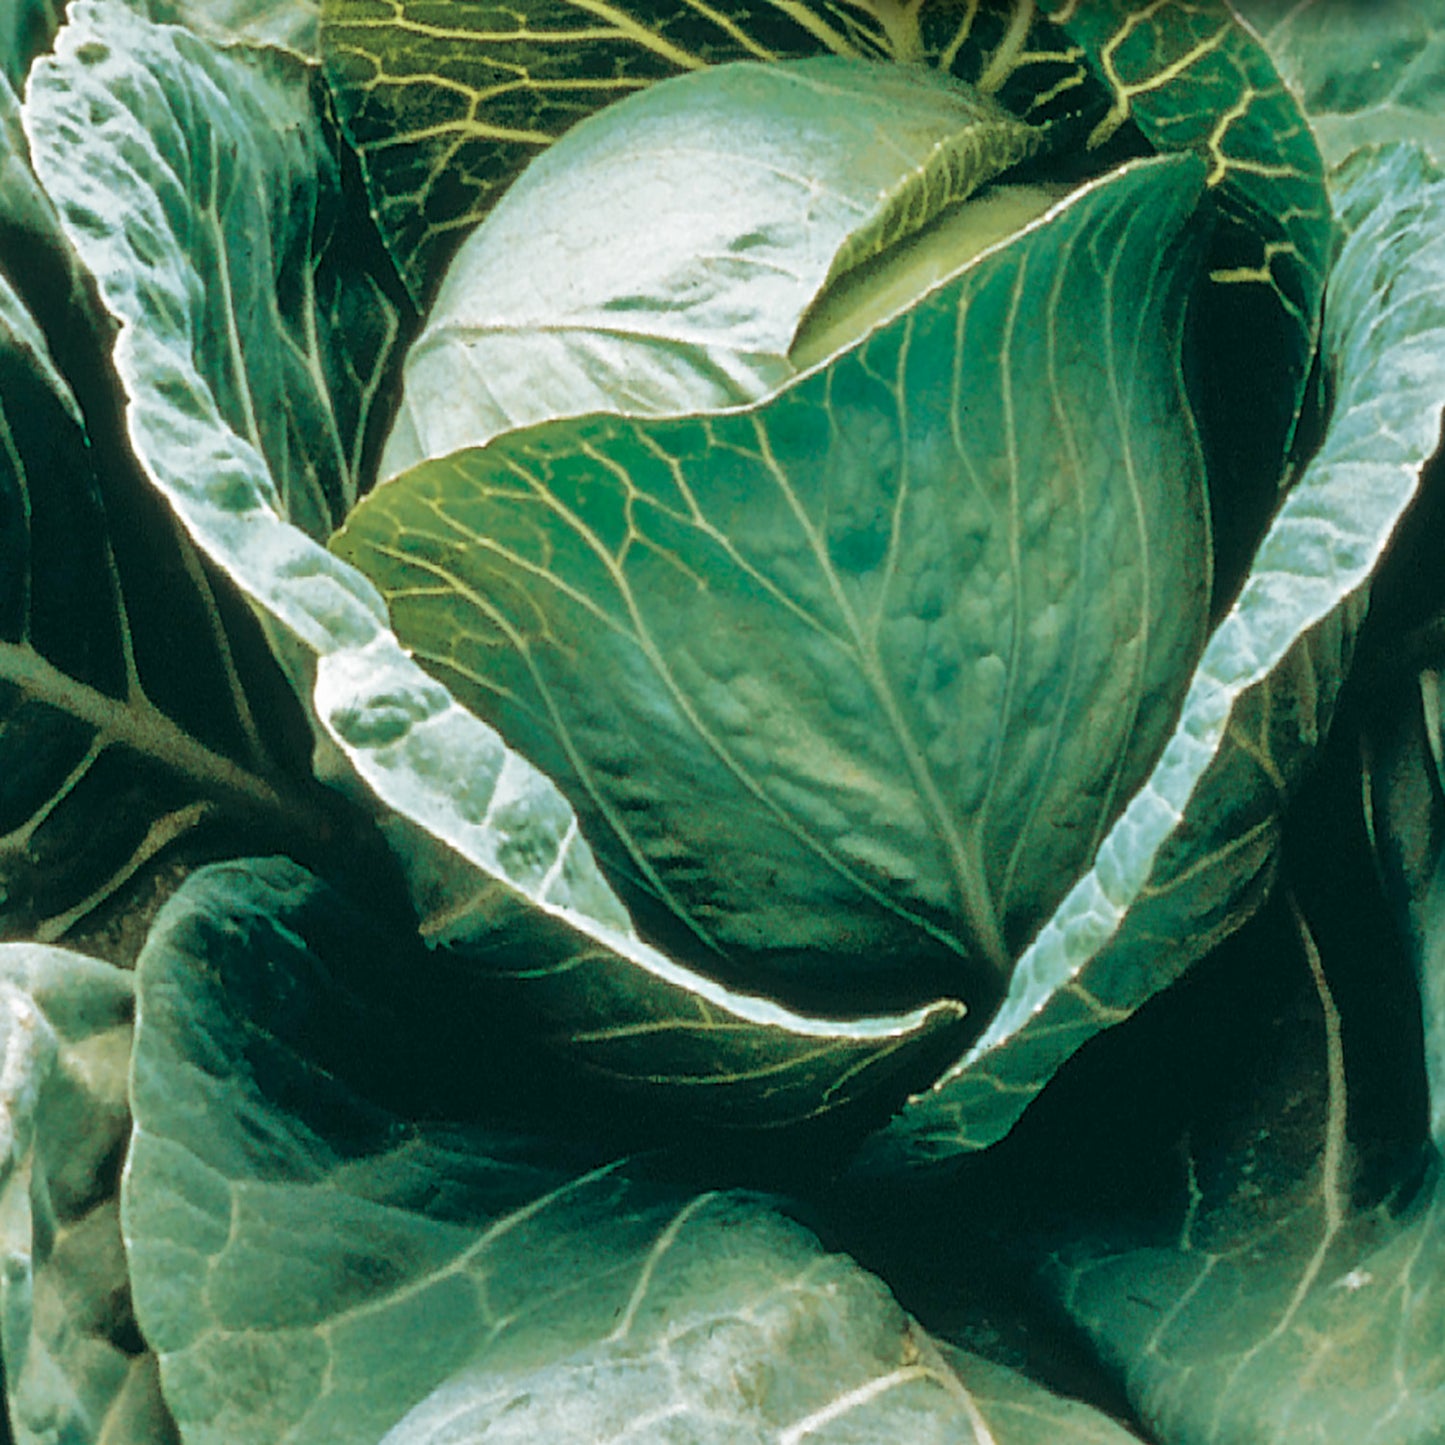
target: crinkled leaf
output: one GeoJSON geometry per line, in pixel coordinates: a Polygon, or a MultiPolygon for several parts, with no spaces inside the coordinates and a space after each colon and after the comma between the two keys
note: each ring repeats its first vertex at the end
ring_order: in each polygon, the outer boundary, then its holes
{"type": "Polygon", "coordinates": [[[314,62],[319,58],[319,40],[321,0],[142,0],[137,6],[155,20],[184,25],[214,40],[278,46],[314,62]]]}
{"type": "Polygon", "coordinates": [[[728,61],[773,61],[819,54],[926,62],[969,79],[1031,120],[1060,120],[1078,113],[1100,119],[1099,92],[1072,49],[1028,7],[957,6],[946,0],[906,6],[887,1],[839,5],[826,0],[724,0],[704,6],[619,0],[602,8],[575,0],[533,0],[523,13],[503,5],[432,0],[323,0],[323,60],[349,134],[362,156],[372,200],[384,235],[415,299],[429,296],[460,236],[477,224],[533,159],[577,121],[659,80],[728,61]]]}
{"type": "Polygon", "coordinates": [[[75,954],[37,945],[0,945],[0,1252],[0,1353],[3,1357],[10,1438],[22,1445],[61,1440],[80,1445],[154,1445],[175,1437],[160,1397],[154,1359],[136,1339],[118,1216],[119,1164],[129,1126],[126,1087],[131,1042],[132,978],[115,967],[75,954]]]}
{"type": "Polygon", "coordinates": [[[288,495],[314,523],[337,489],[313,486],[318,465],[348,491],[357,473],[339,459],[355,457],[376,374],[349,371],[335,359],[353,354],[336,338],[376,289],[368,273],[340,273],[335,310],[311,306],[311,268],[282,269],[309,256],[335,174],[306,105],[306,74],[295,59],[275,52],[221,51],[184,32],[140,22],[121,7],[77,1],[55,60],[43,63],[31,88],[27,125],[67,227],[122,327],[115,360],[127,392],[130,439],[148,475],[201,548],[260,613],[314,718],[325,774],[378,819],[392,841],[428,937],[485,949],[484,972],[517,1018],[608,1076],[647,1088],[658,1075],[683,1082],[697,1115],[771,1124],[845,1107],[876,1092],[889,1102],[919,1070],[914,1048],[949,1034],[961,1011],[953,1004],[897,1017],[833,1022],[805,1017],[710,986],[641,944],[597,869],[560,794],[412,664],[385,625],[385,606],[365,579],[309,539],[281,510],[288,495]],[[275,395],[285,382],[286,403],[262,415],[255,398],[275,395]],[[302,365],[301,341],[336,363],[302,365]],[[182,187],[165,155],[194,172],[182,187]],[[302,421],[323,418],[319,443],[302,421]]]}
{"type": "Polygon", "coordinates": [[[1440,339],[1445,289],[1445,185],[1421,151],[1400,147],[1363,155],[1338,177],[1339,217],[1347,238],[1332,277],[1323,341],[1334,397],[1328,433],[1262,541],[1243,592],[1213,634],[1190,686],[1180,721],[1155,770],[1112,829],[1088,872],[1022,956],[1004,1007],[958,1067],[903,1112],[875,1159],[981,1147],[1002,1137],[1065,1057],[1178,975],[1249,914],[1270,877],[1283,804],[1327,725],[1378,562],[1437,442],[1445,387],[1440,339]]]}
{"type": "Polygon", "coordinates": [[[638,880],[630,895],[664,937],[686,941],[679,921],[739,986],[838,1000],[958,991],[974,1005],[990,1002],[1014,952],[1064,893],[1155,756],[1202,638],[1209,589],[1204,479],[1179,369],[1180,330],[1203,239],[1191,225],[1204,167],[1186,158],[1136,165],[1079,193],[1057,214],[995,251],[819,371],[750,408],[673,421],[598,416],[549,424],[414,469],[371,493],[332,544],[383,587],[399,634],[420,659],[568,791],[591,838],[638,880]]]}
{"type": "Polygon", "coordinates": [[[1445,117],[1439,100],[1445,77],[1445,7],[1436,0],[1380,0],[1366,7],[1353,0],[1310,0],[1303,4],[1284,4],[1279,0],[1233,0],[1237,9],[1255,26],[1280,71],[1300,99],[1328,164],[1337,164],[1360,146],[1408,140],[1426,145],[1437,164],[1445,164],[1445,117]]]}
{"type": "Polygon", "coordinates": [[[351,904],[283,859],[221,865],[194,875],[163,911],[141,960],[133,1094],[137,1122],[124,1187],[124,1223],[141,1323],[157,1350],[165,1393],[188,1442],[491,1441],[666,1439],[778,1442],[902,1439],[1000,1445],[1126,1441],[1106,1419],[960,1352],[944,1355],[875,1279],[756,1193],[679,1188],[650,1180],[637,1164],[589,1162],[578,1148],[501,1131],[412,1123],[396,1095],[475,1067],[475,1039],[442,1040],[449,1005],[417,968],[399,1014],[391,980],[397,945],[351,904]]]}
{"type": "Polygon", "coordinates": [[[982,95],[925,72],[822,56],[778,65],[740,64],[705,70],[652,86],[588,119],[538,157],[457,253],[406,363],[404,393],[380,466],[383,480],[423,460],[484,443],[501,430],[606,409],[645,414],[714,409],[755,400],[797,374],[790,356],[802,320],[829,282],[874,261],[1041,145],[1043,136],[982,95]]]}

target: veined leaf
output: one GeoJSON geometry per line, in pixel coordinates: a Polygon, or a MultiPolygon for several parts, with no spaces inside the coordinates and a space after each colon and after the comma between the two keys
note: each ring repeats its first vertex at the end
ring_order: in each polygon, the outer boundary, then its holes
{"type": "Polygon", "coordinates": [[[1204,165],[1182,157],[1131,166],[1093,185],[822,368],[752,407],[679,419],[584,418],[502,435],[487,447],[422,465],[374,490],[332,544],[377,579],[414,654],[568,791],[589,835],[613,858],[648,926],[742,987],[807,998],[927,997],[940,989],[991,1006],[1017,951],[1068,888],[1156,755],[1203,637],[1209,578],[1204,479],[1178,362],[1185,305],[1204,237],[1192,224],[1204,165]]]}
{"type": "Polygon", "coordinates": [[[0,944],[0,1254],[0,1341],[10,1435],[17,1445],[36,1445],[60,1439],[85,1445],[159,1445],[176,1437],[159,1394],[154,1358],[136,1341],[118,1215],[119,1165],[129,1124],[126,1090],[131,1041],[132,975],[105,963],[41,945],[0,944]]]}
{"type": "MultiPolygon", "coordinates": [[[[382,479],[519,426],[595,411],[658,414],[708,410],[757,400],[797,374],[792,355],[803,319],[829,288],[864,270],[869,288],[883,289],[872,267],[1043,143],[1042,135],[982,95],[927,72],[823,57],[777,65],[739,64],[695,73],[649,88],[585,121],[537,158],[465,243],[446,274],[421,336],[408,352],[402,401],[381,462],[382,479]]],[[[1033,190],[1023,212],[1043,210],[1056,196],[1033,190]]],[[[946,271],[963,260],[936,244],[946,271]]],[[[1005,228],[1024,223],[1007,207],[1005,228]]]]}
{"type": "Polygon", "coordinates": [[[1415,147],[1362,153],[1335,177],[1339,222],[1347,238],[1333,273],[1322,342],[1335,396],[1328,433],[1260,544],[1248,583],[1205,649],[1177,726],[1154,771],[1105,839],[1091,868],[1022,956],[1004,1007],[958,1067],[907,1108],[877,1147],[874,1163],[982,1147],[1002,1137],[1066,1057],[1173,979],[1249,915],[1269,882],[1285,802],[1327,727],[1368,598],[1370,580],[1437,442],[1445,385],[1438,342],[1445,285],[1445,182],[1415,147]]]}
{"type": "Polygon", "coordinates": [[[451,1029],[453,1002],[415,966],[401,995],[393,986],[397,946],[351,904],[284,859],[225,864],[192,876],[163,912],[141,958],[133,1092],[136,1124],[124,1186],[123,1218],[141,1324],[157,1349],[165,1395],[190,1445],[304,1445],[324,1441],[620,1441],[637,1437],[779,1445],[900,1438],[938,1445],[1123,1445],[1131,1438],[1106,1418],[961,1351],[944,1351],[849,1257],[833,1254],[770,1198],[739,1190],[662,1184],[644,1166],[514,1130],[415,1123],[399,1099],[475,1073],[478,1041],[451,1029]]]}
{"type": "Polygon", "coordinates": [[[733,0],[662,5],[634,0],[528,0],[522,8],[481,0],[323,0],[322,48],[325,68],[349,135],[362,156],[374,210],[412,295],[419,302],[430,295],[457,241],[483,218],[525,167],[577,121],[660,80],[728,61],[774,61],[823,54],[935,64],[998,96],[1031,122],[1057,121],[1076,112],[1098,120],[1103,112],[1079,52],[1038,20],[1032,4],[955,6],[947,0],[905,5],[886,0],[733,0]]]}
{"type": "MultiPolygon", "coordinates": [[[[131,597],[117,564],[84,425],[73,394],[56,369],[39,328],[0,274],[0,933],[54,940],[89,926],[92,916],[145,876],[169,847],[204,824],[303,820],[308,808],[273,769],[234,675],[214,677],[202,668],[231,662],[229,646],[214,614],[210,654],[184,650],[187,692],[178,708],[169,701],[177,679],[150,653],[138,653],[131,632],[131,597]]],[[[180,587],[204,607],[211,595],[199,578],[180,575],[171,586],[171,615],[189,616],[180,587]]]]}
{"type": "Polygon", "coordinates": [[[1191,322],[1192,391],[1206,446],[1221,602],[1232,599],[1283,486],[1293,479],[1288,466],[1317,350],[1322,297],[1335,238],[1321,160],[1310,126],[1264,50],[1224,0],[1172,0],[1148,5],[1132,0],[1046,0],[1043,8],[1083,49],[1114,100],[1090,139],[1095,144],[1128,119],[1161,151],[1194,150],[1209,162],[1209,184],[1219,219],[1210,255],[1211,287],[1200,288],[1191,322]]]}
{"type": "MultiPolygon", "coordinates": [[[[121,326],[115,361],[127,393],[130,439],[149,479],[211,562],[232,580],[263,620],[313,720],[323,775],[374,817],[393,843],[427,937],[497,955],[478,963],[479,985],[505,990],[516,1017],[626,1085],[651,1089],[659,1078],[679,1083],[695,1118],[774,1125],[880,1098],[885,1106],[925,1070],[917,1059],[955,1036],[957,1003],[861,1021],[812,1018],[718,988],[643,945],[598,871],[561,794],[409,660],[385,624],[385,606],[367,581],[292,525],[287,502],[310,524],[336,500],[337,487],[317,485],[317,467],[346,491],[379,371],[347,372],[330,348],[352,355],[335,337],[377,292],[367,271],[339,271],[340,311],[312,304],[310,273],[274,270],[288,257],[315,265],[316,211],[333,209],[335,175],[308,107],[307,73],[295,58],[277,53],[218,49],[179,30],[142,23],[122,6],[76,1],[55,60],[42,63],[31,85],[26,121],[65,225],[121,326]],[[298,334],[333,363],[299,365],[298,334]],[[262,416],[255,398],[276,396],[285,383],[285,405],[262,416]],[[189,181],[181,186],[164,156],[184,159],[189,181]],[[602,1024],[587,998],[612,999],[602,1024]],[[319,415],[325,422],[318,439],[302,423],[319,415]]],[[[385,347],[368,353],[380,369],[385,347]]]]}

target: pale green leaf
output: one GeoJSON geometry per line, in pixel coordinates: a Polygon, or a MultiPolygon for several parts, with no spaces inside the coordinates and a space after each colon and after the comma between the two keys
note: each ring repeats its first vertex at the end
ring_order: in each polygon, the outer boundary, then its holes
{"type": "Polygon", "coordinates": [[[791,355],[800,323],[828,284],[874,261],[1041,146],[1043,136],[982,95],[930,73],[824,56],[786,64],[713,67],[651,87],[587,119],[539,156],[465,242],[444,277],[422,334],[407,354],[404,395],[379,468],[383,480],[425,459],[482,444],[503,430],[597,410],[653,414],[713,409],[756,400],[797,374],[791,355]]]}
{"type": "Polygon", "coordinates": [[[70,1445],[158,1445],[175,1437],[159,1395],[154,1361],[135,1338],[118,1215],[118,1171],[129,1123],[126,1089],[131,1040],[132,984],[131,975],[92,959],[41,945],[0,945],[0,1254],[0,1338],[10,1436],[19,1445],[65,1440],[70,1445]]]}
{"type": "Polygon", "coordinates": [[[1445,74],[1445,7],[1436,0],[1377,0],[1366,8],[1352,0],[1305,0],[1302,4],[1277,0],[1234,0],[1235,7],[1253,24],[1308,115],[1327,162],[1337,165],[1359,146],[1411,140],[1427,147],[1437,164],[1445,164],[1445,117],[1440,100],[1445,74]]]}

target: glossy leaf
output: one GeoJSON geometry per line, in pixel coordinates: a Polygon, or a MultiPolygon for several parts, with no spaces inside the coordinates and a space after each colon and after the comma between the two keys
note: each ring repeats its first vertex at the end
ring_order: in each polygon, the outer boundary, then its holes
{"type": "MultiPolygon", "coordinates": [[[[875,1096],[889,1104],[920,1070],[914,1053],[951,1037],[961,1011],[954,1003],[896,1016],[839,1020],[808,1017],[710,985],[639,942],[581,840],[573,814],[551,784],[467,714],[407,658],[385,624],[383,603],[363,577],[315,544],[282,510],[288,495],[313,522],[334,489],[315,487],[317,462],[357,455],[346,407],[359,426],[374,392],[323,386],[341,368],[310,365],[279,412],[257,413],[249,371],[235,367],[255,357],[265,392],[297,378],[296,334],[285,320],[296,277],[248,273],[265,197],[285,196],[299,213],[271,212],[280,231],[262,254],[280,259],[310,244],[315,217],[298,185],[330,185],[300,64],[279,52],[220,51],[178,30],[146,25],[115,5],[78,3],[56,59],[43,65],[32,87],[28,120],[65,225],[122,325],[115,362],[128,391],[130,436],[149,478],[211,561],[232,580],[259,613],[314,720],[323,774],[378,820],[394,847],[428,938],[475,948],[484,986],[502,989],[522,1025],[631,1088],[674,1078],[707,1118],[769,1125],[845,1108],[875,1096]],[[199,167],[193,185],[177,187],[151,139],[199,167]],[[224,193],[238,221],[218,232],[206,198],[224,193]],[[234,318],[224,310],[230,286],[260,298],[234,318]],[[239,356],[222,342],[243,321],[256,331],[239,356]],[[207,169],[223,138],[234,154],[221,175],[207,169]],[[325,411],[321,448],[301,421],[325,411]],[[275,116],[291,108],[295,129],[275,131],[275,116]],[[588,999],[613,999],[603,1025],[588,999]]],[[[341,272],[342,328],[375,288],[369,274],[341,272]]],[[[301,334],[327,347],[332,313],[303,310],[301,334]]],[[[331,475],[349,487],[357,475],[348,466],[331,475]]]]}
{"type": "Polygon", "coordinates": [[[131,1040],[132,983],[130,974],[81,955],[36,945],[0,945],[0,1252],[0,1353],[3,1357],[9,1436],[20,1445],[62,1440],[79,1445],[160,1445],[176,1437],[160,1399],[154,1359],[136,1338],[118,1218],[118,1174],[129,1123],[126,1089],[131,1040]]]}
{"type": "Polygon", "coordinates": [[[976,1005],[1077,874],[1173,722],[1174,681],[1191,669],[1204,626],[1208,551],[1202,471],[1177,363],[1185,299],[1200,247],[1189,227],[1203,167],[1187,159],[1127,170],[1080,193],[1057,215],[996,251],[820,371],[748,409],[671,422],[594,417],[501,436],[492,446],[424,465],[376,490],[333,543],[372,574],[388,595],[398,632],[424,662],[568,790],[589,834],[633,878],[651,925],[683,947],[683,925],[739,986],[851,999],[959,990],[976,1005]]]}
{"type": "Polygon", "coordinates": [[[475,0],[324,0],[322,36],[323,61],[349,135],[363,157],[370,193],[384,235],[415,299],[429,298],[460,236],[480,222],[529,163],[579,120],[662,79],[730,61],[775,61],[821,54],[930,63],[974,82],[1031,121],[1060,121],[1078,113],[1098,119],[1103,109],[1077,52],[1035,19],[1032,6],[865,3],[834,4],[827,0],[739,0],[665,7],[626,0],[599,8],[576,0],[531,0],[525,11],[475,0]]]}
{"type": "Polygon", "coordinates": [[[694,1190],[651,1180],[640,1162],[589,1160],[579,1147],[499,1131],[412,1122],[397,1096],[475,1070],[475,1043],[437,1026],[448,1005],[418,968],[399,1014],[390,984],[396,947],[351,904],[282,859],[223,865],[193,876],[162,913],[140,964],[134,1098],[137,1124],[125,1181],[124,1224],[142,1325],[157,1349],[166,1397],[193,1445],[384,1439],[391,1442],[667,1439],[790,1442],[889,1438],[985,1445],[1127,1441],[1105,1418],[960,1351],[945,1354],[856,1262],[832,1253],[769,1198],[728,1188],[694,1190]]]}
{"type": "Polygon", "coordinates": [[[1367,601],[1369,581],[1436,445],[1445,385],[1436,357],[1445,279],[1445,187],[1422,152],[1404,146],[1362,157],[1338,177],[1339,222],[1348,237],[1334,271],[1323,341],[1335,397],[1328,433],[1264,538],[1244,590],[1210,639],[1185,701],[1182,716],[1153,773],[1104,840],[1093,865],[1021,958],[1003,1009],[958,1067],[908,1107],[878,1147],[876,1161],[981,1147],[1002,1137],[1066,1057],[1189,967],[1252,911],[1270,881],[1284,803],[1327,727],[1367,601]]]}
{"type": "MultiPolygon", "coordinates": [[[[594,411],[660,414],[714,409],[757,400],[797,374],[793,352],[802,323],[826,293],[862,270],[867,295],[879,264],[974,191],[1040,148],[1043,136],[979,93],[915,70],[822,57],[783,64],[714,67],[656,85],[589,118],[543,152],[467,239],[446,274],[421,335],[408,352],[402,400],[382,458],[381,479],[517,427],[594,411]]],[[[969,254],[949,231],[961,254],[940,265],[939,279],[969,254]]],[[[1030,192],[1034,212],[1057,197],[1030,192]]],[[[1010,208],[1004,227],[1022,225],[1010,208]]]]}

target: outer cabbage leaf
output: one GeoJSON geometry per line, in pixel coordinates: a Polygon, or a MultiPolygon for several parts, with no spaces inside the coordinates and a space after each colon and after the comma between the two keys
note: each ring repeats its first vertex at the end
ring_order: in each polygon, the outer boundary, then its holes
{"type": "Polygon", "coordinates": [[[957,1067],[911,1104],[876,1145],[874,1164],[982,1147],[1002,1137],[1061,1063],[1083,1042],[1174,979],[1248,914],[1271,878],[1283,804],[1327,725],[1368,597],[1371,577],[1437,443],[1445,381],[1438,362],[1445,264],[1445,184],[1420,150],[1402,146],[1360,156],[1334,179],[1339,222],[1347,237],[1334,270],[1322,342],[1335,400],[1327,434],[1261,543],[1244,590],[1212,636],[1188,692],[1178,725],[1156,768],[1105,839],[1092,866],[1026,951],[1014,972],[1009,997],[987,1030],[957,1067]]]}
{"type": "MultiPolygon", "coordinates": [[[[896,247],[998,174],[1039,149],[1043,135],[986,98],[928,72],[822,57],[780,65],[741,64],[703,70],[646,90],[593,116],[541,154],[463,244],[406,359],[404,392],[379,470],[383,480],[423,460],[485,443],[498,432],[563,416],[610,410],[649,415],[715,409],[758,399],[797,374],[790,356],[801,321],[828,284],[896,247]]],[[[1042,193],[1023,205],[1025,218],[1054,198],[1042,193]]],[[[1019,207],[1005,204],[1003,222],[1011,230],[1019,207]]]]}
{"type": "Polygon", "coordinates": [[[175,1437],[160,1396],[154,1360],[135,1335],[118,1215],[118,1168],[129,1126],[126,1087],[131,1038],[132,976],[93,959],[40,945],[0,945],[0,1252],[0,1352],[3,1356],[9,1436],[20,1445],[62,1440],[81,1445],[156,1445],[175,1437]]]}
{"type": "Polygon", "coordinates": [[[991,1004],[1017,950],[1085,866],[1100,836],[1153,761],[1203,637],[1209,585],[1204,473],[1180,371],[1181,329],[1204,238],[1193,224],[1204,166],[1181,157],[1137,164],[1094,184],[817,371],[750,408],[673,420],[600,416],[549,424],[416,468],[372,492],[332,543],[383,587],[399,634],[425,664],[567,790],[591,837],[636,884],[626,897],[649,927],[740,986],[841,1004],[958,991],[974,1008],[991,1004]]]}
{"type": "Polygon", "coordinates": [[[335,215],[337,171],[310,108],[306,68],[281,52],[221,51],[188,33],[142,22],[120,6],[76,1],[55,58],[37,67],[25,121],[65,226],[121,325],[115,361],[127,393],[129,438],[149,478],[202,550],[256,608],[312,717],[323,774],[376,818],[392,842],[427,937],[483,950],[478,985],[502,991],[512,1015],[608,1076],[647,1087],[659,1075],[683,1081],[693,1115],[767,1124],[846,1107],[877,1092],[890,1101],[920,1071],[913,1049],[951,1031],[961,1010],[952,1003],[898,1017],[837,1021],[809,1018],[710,985],[640,943],[580,838],[574,816],[551,784],[469,716],[401,651],[373,587],[302,532],[353,491],[389,336],[386,309],[356,338],[340,339],[379,297],[370,272],[340,263],[327,291],[322,217],[335,215]],[[604,1026],[588,999],[612,999],[604,1026]]]}
{"type": "MultiPolygon", "coordinates": [[[[1142,1130],[1154,1157],[1076,1126],[1069,1142],[1109,1158],[1116,1184],[1067,1182],[1053,1197],[1070,1199],[1050,1274],[1066,1311],[1094,1342],[1154,1437],[1183,1445],[1239,1440],[1255,1445],[1332,1445],[1345,1439],[1379,1445],[1428,1445],[1445,1431],[1445,1187],[1438,1147],[1420,1148],[1418,1025],[1397,1001],[1411,980],[1394,956],[1386,920],[1373,914],[1368,928],[1349,918],[1342,945],[1320,951],[1307,924],[1294,942],[1274,919],[1209,964],[1171,1007],[1172,1032],[1155,1016],[1157,1063],[1112,1072],[1089,1103],[1092,1118],[1137,1097],[1140,1086],[1176,1104],[1173,1131],[1142,1130]]],[[[1323,868],[1336,892],[1320,911],[1358,915],[1369,911],[1360,851],[1349,852],[1357,872],[1323,868]]],[[[1338,849],[1348,812],[1321,818],[1338,849]]]]}
{"type": "Polygon", "coordinates": [[[0,14],[0,75],[16,92],[22,87],[31,62],[39,54],[48,49],[61,22],[63,7],[61,0],[12,0],[0,14]]]}
{"type": "Polygon", "coordinates": [[[204,825],[276,823],[296,834],[314,830],[320,821],[304,794],[273,767],[230,664],[230,646],[202,579],[182,573],[171,582],[167,602],[171,617],[189,617],[193,601],[206,627],[197,649],[170,645],[165,658],[133,641],[137,588],[119,566],[80,408],[33,319],[0,274],[0,779],[0,933],[52,941],[101,929],[106,946],[123,957],[129,943],[104,936],[106,910],[151,888],[170,851],[204,825]],[[184,670],[184,689],[177,698],[177,661],[184,670]]]}
{"type": "Polygon", "coordinates": [[[193,876],[162,912],[140,962],[133,1093],[136,1123],[124,1186],[124,1224],[142,1326],[158,1351],[164,1391],[188,1442],[459,1441],[675,1439],[738,1442],[863,1441],[889,1437],[983,1445],[1127,1441],[1108,1419],[961,1352],[942,1352],[869,1273],[832,1253],[770,1198],[725,1188],[694,1191],[650,1179],[640,1163],[604,1162],[562,1142],[539,1143],[516,1131],[414,1123],[477,1069],[477,1035],[451,1027],[455,1002],[418,958],[401,999],[392,982],[399,941],[287,860],[222,864],[193,876]]]}
{"type": "Polygon", "coordinates": [[[1445,164],[1445,121],[1440,104],[1441,85],[1445,78],[1445,7],[1436,0],[1383,0],[1364,8],[1350,0],[1309,0],[1303,4],[1284,5],[1278,0],[1234,0],[1237,9],[1256,27],[1281,72],[1300,99],[1328,163],[1339,164],[1357,147],[1406,140],[1426,145],[1437,164],[1445,164]]]}

